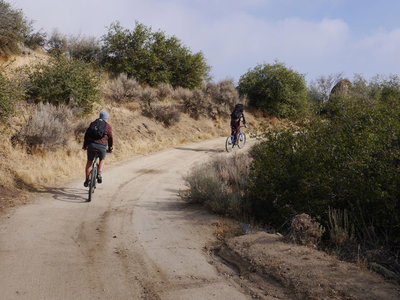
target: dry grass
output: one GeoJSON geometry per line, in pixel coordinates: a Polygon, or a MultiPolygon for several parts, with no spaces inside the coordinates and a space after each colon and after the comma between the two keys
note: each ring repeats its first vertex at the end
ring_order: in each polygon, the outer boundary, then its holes
{"type": "Polygon", "coordinates": [[[30,51],[25,53],[27,54],[19,56],[14,56],[8,60],[4,61],[0,61],[0,68],[3,69],[7,70],[12,71],[16,69],[27,65],[31,65],[46,61],[48,60],[48,56],[41,50],[37,50],[33,51],[30,51]]]}

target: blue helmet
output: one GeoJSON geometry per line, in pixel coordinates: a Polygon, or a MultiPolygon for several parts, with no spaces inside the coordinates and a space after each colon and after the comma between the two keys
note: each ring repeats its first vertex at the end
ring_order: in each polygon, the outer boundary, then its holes
{"type": "Polygon", "coordinates": [[[105,111],[101,111],[99,117],[100,119],[107,120],[108,118],[108,113],[105,111]]]}

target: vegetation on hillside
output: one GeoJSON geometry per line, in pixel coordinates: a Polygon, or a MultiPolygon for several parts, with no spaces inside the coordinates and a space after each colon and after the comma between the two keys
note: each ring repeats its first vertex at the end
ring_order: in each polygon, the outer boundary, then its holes
{"type": "Polygon", "coordinates": [[[286,67],[283,63],[276,62],[272,65],[268,64],[258,65],[253,69],[241,76],[239,81],[238,88],[240,94],[248,96],[249,104],[266,112],[271,115],[279,117],[298,117],[305,113],[307,106],[307,90],[304,77],[291,69],[286,67]]]}
{"type": "Polygon", "coordinates": [[[194,54],[186,47],[174,36],[168,37],[163,31],[152,32],[150,28],[142,24],[137,22],[133,30],[125,29],[117,22],[110,25],[107,34],[103,36],[103,63],[106,69],[115,74],[124,73],[142,83],[145,83],[151,86],[156,86],[160,83],[167,83],[175,87],[193,88],[200,87],[208,69],[203,54],[200,52],[194,54]]]}
{"type": "Polygon", "coordinates": [[[65,104],[78,110],[82,110],[85,114],[91,112],[93,103],[99,100],[99,75],[92,70],[89,65],[79,60],[66,58],[62,56],[56,56],[46,62],[37,64],[26,71],[28,75],[27,90],[27,95],[36,102],[47,102],[56,105],[65,104]]]}
{"type": "MultiPolygon", "coordinates": [[[[249,180],[242,185],[243,189],[235,195],[242,195],[234,206],[224,211],[213,209],[220,213],[228,213],[233,209],[244,212],[240,219],[248,221],[249,215],[257,223],[286,232],[290,229],[290,219],[305,212],[322,224],[323,240],[341,254],[356,257],[361,251],[365,255],[373,249],[376,255],[367,258],[371,261],[378,261],[394,271],[400,272],[400,265],[394,261],[400,242],[400,79],[396,76],[385,78],[378,77],[368,82],[358,75],[346,93],[333,94],[322,103],[325,113],[311,115],[303,122],[287,128],[265,132],[264,139],[250,151],[251,165],[236,172],[249,180]],[[382,254],[390,250],[392,255],[382,254]],[[240,210],[235,206],[241,204],[240,210]]],[[[198,202],[215,203],[223,191],[232,191],[237,189],[237,184],[219,184],[221,190],[208,194],[212,182],[216,181],[216,176],[209,173],[210,166],[194,170],[186,179],[190,188],[188,198],[198,202]]],[[[220,174],[228,174],[226,169],[220,174]]],[[[220,199],[222,205],[227,202],[220,199]]]]}
{"type": "Polygon", "coordinates": [[[13,53],[19,52],[19,43],[24,42],[24,38],[29,30],[29,24],[22,11],[15,9],[7,2],[3,0],[0,0],[0,56],[4,56],[6,57],[13,53]]]}
{"type": "Polygon", "coordinates": [[[24,95],[24,90],[21,83],[17,80],[13,79],[10,79],[1,72],[0,73],[0,122],[4,122],[8,120],[9,117],[15,113],[16,104],[24,95]]]}

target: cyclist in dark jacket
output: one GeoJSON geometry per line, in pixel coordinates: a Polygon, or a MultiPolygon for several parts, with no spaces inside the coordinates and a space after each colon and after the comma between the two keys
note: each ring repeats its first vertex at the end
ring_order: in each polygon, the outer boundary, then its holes
{"type": "Polygon", "coordinates": [[[245,117],[243,112],[242,111],[239,118],[234,117],[232,113],[231,118],[231,127],[232,131],[231,135],[235,133],[233,145],[236,145],[238,136],[240,129],[240,123],[242,119],[243,121],[243,125],[246,126],[246,122],[245,117]]]}
{"type": "MultiPolygon", "coordinates": [[[[104,136],[100,139],[96,140],[90,137],[87,129],[85,134],[84,141],[82,149],[87,151],[87,163],[85,169],[85,174],[86,178],[83,186],[87,187],[90,180],[88,180],[92,165],[95,153],[95,150],[98,151],[100,162],[98,170],[97,179],[97,183],[102,183],[102,178],[101,174],[104,167],[105,163],[106,152],[111,153],[113,149],[113,138],[111,126],[106,122],[106,130],[104,136]],[[108,150],[106,149],[108,144],[108,150]]],[[[99,119],[106,121],[108,118],[108,114],[106,111],[102,111],[99,116],[99,119]]]]}

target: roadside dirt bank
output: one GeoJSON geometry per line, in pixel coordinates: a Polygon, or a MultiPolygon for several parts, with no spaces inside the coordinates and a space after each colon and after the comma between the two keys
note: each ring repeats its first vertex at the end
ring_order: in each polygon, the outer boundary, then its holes
{"type": "Polygon", "coordinates": [[[221,259],[225,266],[222,265],[220,271],[248,288],[255,298],[264,299],[400,299],[400,286],[394,282],[389,282],[370,270],[358,267],[357,265],[341,261],[334,257],[316,249],[284,242],[282,236],[278,234],[271,234],[264,232],[258,232],[227,239],[223,244],[213,248],[214,257],[221,259]]]}

